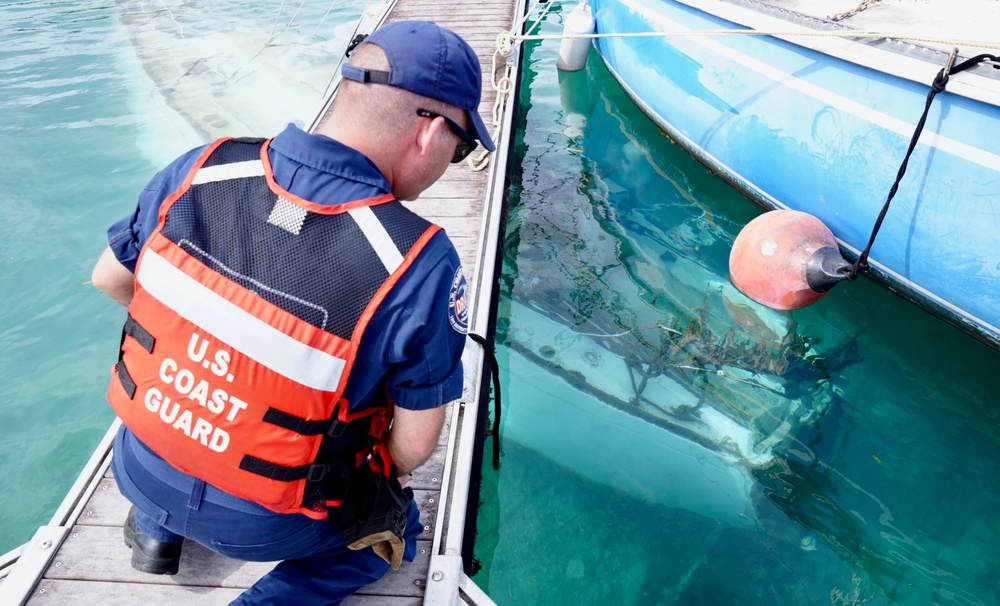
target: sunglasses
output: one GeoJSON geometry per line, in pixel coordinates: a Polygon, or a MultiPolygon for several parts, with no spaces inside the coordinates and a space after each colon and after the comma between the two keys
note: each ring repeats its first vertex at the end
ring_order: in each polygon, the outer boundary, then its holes
{"type": "Polygon", "coordinates": [[[416,112],[419,117],[434,118],[440,117],[444,119],[451,131],[462,140],[456,147],[451,163],[457,163],[463,160],[476,148],[478,144],[475,138],[467,131],[454,121],[446,116],[424,109],[417,109],[416,112]]]}

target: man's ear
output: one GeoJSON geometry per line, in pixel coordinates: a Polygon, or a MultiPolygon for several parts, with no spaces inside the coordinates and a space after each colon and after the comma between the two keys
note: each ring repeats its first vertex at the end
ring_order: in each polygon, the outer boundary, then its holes
{"type": "Polygon", "coordinates": [[[415,142],[421,156],[426,156],[432,152],[439,131],[445,124],[444,119],[440,117],[436,117],[432,119],[426,119],[420,120],[415,142]]]}

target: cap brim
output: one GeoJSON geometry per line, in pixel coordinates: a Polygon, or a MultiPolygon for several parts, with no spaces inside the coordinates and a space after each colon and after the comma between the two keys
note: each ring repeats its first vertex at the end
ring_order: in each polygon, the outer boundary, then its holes
{"type": "Polygon", "coordinates": [[[472,126],[472,133],[482,144],[489,152],[494,152],[496,148],[493,142],[489,131],[477,111],[468,110],[467,115],[472,126]]]}

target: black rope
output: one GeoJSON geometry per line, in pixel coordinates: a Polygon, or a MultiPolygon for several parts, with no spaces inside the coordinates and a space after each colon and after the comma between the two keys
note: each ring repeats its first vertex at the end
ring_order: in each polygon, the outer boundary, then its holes
{"type": "Polygon", "coordinates": [[[897,191],[900,183],[905,173],[910,157],[916,146],[925,124],[932,103],[937,94],[944,91],[951,74],[959,73],[984,61],[1000,62],[1000,58],[994,55],[982,54],[952,66],[954,54],[948,58],[948,63],[936,76],[927,95],[924,111],[918,123],[898,172],[895,180],[890,189],[886,200],[878,216],[867,244],[854,264],[850,269],[846,278],[853,281],[861,271],[868,268],[867,260],[877,234],[888,211],[890,203],[897,191]]]}
{"type": "Polygon", "coordinates": [[[501,409],[501,395],[499,365],[495,353],[495,347],[483,337],[477,334],[469,332],[468,335],[471,339],[483,347],[486,354],[489,367],[492,376],[492,380],[494,395],[494,404],[495,412],[492,429],[492,438],[493,450],[492,463],[494,470],[499,470],[500,464],[500,431],[501,409]]]}

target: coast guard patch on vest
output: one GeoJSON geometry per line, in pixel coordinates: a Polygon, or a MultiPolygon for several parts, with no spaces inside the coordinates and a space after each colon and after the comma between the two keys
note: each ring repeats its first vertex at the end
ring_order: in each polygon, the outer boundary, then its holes
{"type": "Polygon", "coordinates": [[[464,277],[463,269],[460,265],[456,271],[451,287],[449,298],[449,320],[451,325],[454,330],[462,334],[467,334],[468,328],[468,288],[467,283],[464,277]]]}

